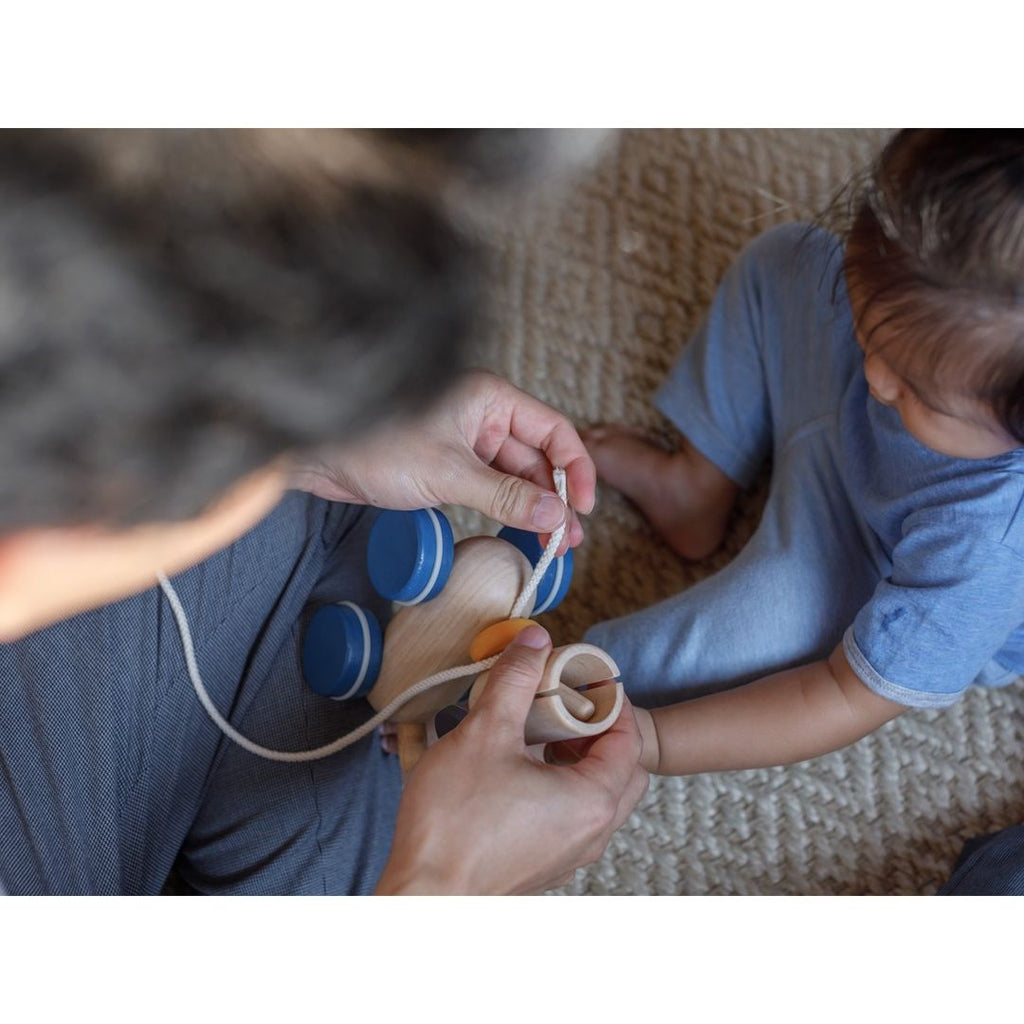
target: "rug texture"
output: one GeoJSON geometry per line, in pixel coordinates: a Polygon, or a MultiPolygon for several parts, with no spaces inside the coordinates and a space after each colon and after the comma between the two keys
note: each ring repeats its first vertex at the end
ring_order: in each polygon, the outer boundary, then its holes
{"type": "MultiPolygon", "coordinates": [[[[494,217],[478,226],[494,253],[490,330],[479,346],[478,360],[568,414],[579,426],[620,420],[670,435],[650,399],[705,310],[724,271],[746,241],[777,223],[815,218],[829,203],[840,184],[874,157],[888,133],[881,130],[647,130],[624,132],[611,140],[598,163],[568,188],[517,201],[514,216],[494,217]]],[[[930,894],[945,880],[966,837],[1024,821],[1024,691],[1019,682],[999,692],[971,692],[958,706],[942,712],[911,711],[850,748],[797,766],[683,778],[654,778],[646,796],[597,863],[581,871],[562,894],[930,894]]],[[[691,585],[726,564],[749,538],[763,505],[766,478],[742,500],[725,547],[703,565],[686,565],[661,544],[629,502],[606,488],[600,489],[568,597],[560,608],[542,618],[557,643],[577,641],[590,624],[646,606],[691,585]]],[[[458,534],[494,532],[495,525],[453,509],[458,534]]]]}

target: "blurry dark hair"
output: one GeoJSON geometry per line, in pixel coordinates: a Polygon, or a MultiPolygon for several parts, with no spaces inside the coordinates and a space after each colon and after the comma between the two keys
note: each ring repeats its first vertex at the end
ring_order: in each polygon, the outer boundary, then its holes
{"type": "Polygon", "coordinates": [[[870,350],[877,330],[886,329],[886,359],[925,403],[943,410],[945,397],[964,394],[990,405],[1002,426],[1024,445],[1024,132],[1016,130],[952,130],[906,129],[894,135],[867,176],[853,191],[852,217],[846,237],[844,268],[861,320],[866,309],[872,309],[871,335],[864,340],[870,350]]]}
{"type": "Polygon", "coordinates": [[[350,438],[384,416],[414,410],[438,396],[459,368],[467,340],[478,325],[481,259],[455,229],[439,196],[459,174],[505,180],[532,163],[537,144],[530,132],[498,133],[491,153],[487,131],[388,133],[331,131],[9,131],[0,133],[0,531],[30,525],[82,522],[125,523],[192,516],[236,479],[285,452],[350,438]]]}

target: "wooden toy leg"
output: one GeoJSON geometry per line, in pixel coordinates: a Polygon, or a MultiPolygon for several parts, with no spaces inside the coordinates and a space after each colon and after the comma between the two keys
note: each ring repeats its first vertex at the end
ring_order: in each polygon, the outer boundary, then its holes
{"type": "Polygon", "coordinates": [[[412,770],[426,749],[427,743],[426,726],[418,721],[408,723],[398,723],[397,728],[398,754],[403,775],[408,775],[412,770]]]}

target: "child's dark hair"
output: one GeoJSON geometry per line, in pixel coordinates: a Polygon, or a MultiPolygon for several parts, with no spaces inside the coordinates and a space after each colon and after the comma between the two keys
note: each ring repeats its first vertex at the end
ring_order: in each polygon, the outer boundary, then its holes
{"type": "Polygon", "coordinates": [[[943,396],[964,395],[981,400],[992,409],[1003,428],[1024,445],[1024,132],[1011,130],[954,130],[906,129],[892,137],[856,195],[843,263],[847,281],[856,294],[858,314],[872,309],[871,334],[863,340],[870,350],[873,336],[881,326],[891,341],[886,347],[886,359],[924,403],[943,411],[943,396]]]}

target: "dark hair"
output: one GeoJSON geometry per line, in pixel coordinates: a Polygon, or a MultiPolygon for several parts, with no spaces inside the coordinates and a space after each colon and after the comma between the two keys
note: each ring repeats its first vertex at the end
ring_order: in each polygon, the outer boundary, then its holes
{"type": "Polygon", "coordinates": [[[892,137],[864,182],[854,192],[852,220],[846,239],[844,269],[849,287],[856,292],[858,313],[872,310],[871,336],[883,325],[890,340],[885,358],[924,402],[941,410],[944,396],[959,394],[979,399],[992,409],[1001,425],[1017,440],[1024,444],[1024,132],[1007,130],[943,130],[907,129],[892,137]]]}
{"type": "Polygon", "coordinates": [[[21,526],[81,522],[136,522],[193,515],[237,478],[288,451],[349,438],[383,416],[424,406],[450,382],[477,321],[481,260],[453,228],[435,192],[415,187],[392,152],[380,157],[374,139],[345,132],[0,132],[0,532],[21,526]]]}

